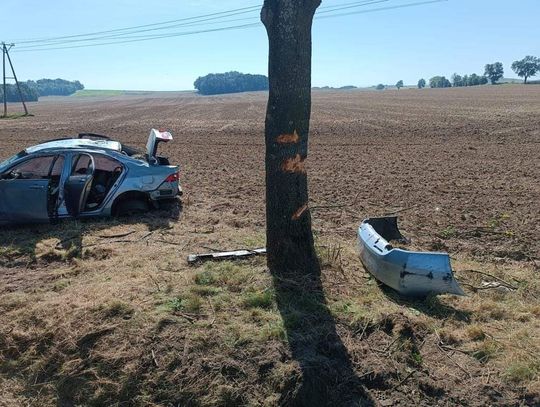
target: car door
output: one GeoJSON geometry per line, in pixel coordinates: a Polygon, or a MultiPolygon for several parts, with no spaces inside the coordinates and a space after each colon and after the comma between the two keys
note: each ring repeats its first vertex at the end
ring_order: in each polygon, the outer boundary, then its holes
{"type": "Polygon", "coordinates": [[[30,158],[13,166],[4,173],[0,175],[0,221],[17,223],[20,222],[44,222],[49,220],[49,186],[50,180],[49,176],[56,159],[55,155],[30,158]]]}
{"type": "Polygon", "coordinates": [[[95,164],[94,159],[90,154],[84,153],[72,154],[71,171],[67,179],[64,184],[64,194],[66,207],[68,214],[74,217],[78,217],[85,209],[85,207],[92,185],[93,177],[95,169],[95,164]]]}

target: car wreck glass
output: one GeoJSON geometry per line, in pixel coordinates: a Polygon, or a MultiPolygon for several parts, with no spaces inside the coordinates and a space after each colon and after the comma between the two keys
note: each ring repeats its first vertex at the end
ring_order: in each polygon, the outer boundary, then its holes
{"type": "Polygon", "coordinates": [[[17,178],[26,179],[47,179],[49,175],[55,156],[45,156],[41,157],[38,157],[27,160],[17,165],[11,169],[11,174],[17,174],[17,178]]]}
{"type": "Polygon", "coordinates": [[[0,172],[2,172],[15,162],[19,159],[24,157],[28,154],[24,151],[22,151],[17,154],[0,163],[0,172]]]}

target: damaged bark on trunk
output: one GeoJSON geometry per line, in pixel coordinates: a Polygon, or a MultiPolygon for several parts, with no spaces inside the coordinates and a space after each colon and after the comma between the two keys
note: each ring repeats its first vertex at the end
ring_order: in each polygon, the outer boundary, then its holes
{"type": "Polygon", "coordinates": [[[274,274],[285,276],[292,274],[308,275],[313,274],[318,275],[320,266],[315,252],[311,224],[311,217],[308,205],[308,190],[306,165],[311,104],[311,30],[314,13],[322,0],[265,0],[261,14],[261,19],[266,28],[269,40],[269,96],[265,126],[266,160],[266,208],[268,265],[274,274]]]}

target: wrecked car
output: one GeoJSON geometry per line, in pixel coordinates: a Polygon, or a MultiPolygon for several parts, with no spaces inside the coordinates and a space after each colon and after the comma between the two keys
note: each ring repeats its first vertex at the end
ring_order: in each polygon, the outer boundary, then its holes
{"type": "Polygon", "coordinates": [[[393,247],[389,242],[394,241],[404,243],[408,242],[400,232],[397,225],[397,217],[368,218],[362,222],[358,231],[358,247],[361,261],[368,272],[381,282],[403,295],[413,297],[422,297],[446,293],[460,295],[465,294],[454,277],[450,263],[450,256],[446,253],[416,252],[393,247]]]}
{"type": "Polygon", "coordinates": [[[49,222],[56,219],[101,216],[118,216],[141,213],[158,206],[160,201],[173,199],[183,193],[179,183],[179,166],[170,164],[167,158],[157,155],[158,144],[172,140],[172,135],[168,132],[152,129],[147,141],[146,152],[142,153],[106,136],[89,133],[80,134],[76,137],[51,140],[28,148],[0,163],[0,224],[49,222]]]}

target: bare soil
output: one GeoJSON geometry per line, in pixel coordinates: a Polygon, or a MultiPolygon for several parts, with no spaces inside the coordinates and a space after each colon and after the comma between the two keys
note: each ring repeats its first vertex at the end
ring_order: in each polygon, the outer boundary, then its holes
{"type": "MultiPolygon", "coordinates": [[[[181,167],[181,181],[185,191],[182,205],[124,221],[104,220],[6,228],[0,239],[0,405],[132,405],[136,406],[245,405],[255,406],[291,404],[302,380],[302,368],[289,350],[291,328],[276,308],[272,281],[261,258],[245,262],[188,267],[186,254],[210,250],[264,246],[264,125],[266,93],[248,94],[208,97],[186,94],[163,97],[56,98],[29,105],[33,117],[0,121],[0,150],[2,159],[40,141],[85,132],[102,133],[143,149],[150,127],[169,129],[176,138],[161,151],[181,167]],[[133,231],[123,239],[106,237],[133,231]]],[[[435,90],[314,92],[308,167],[312,213],[323,269],[324,300],[364,393],[357,405],[536,405],[540,404],[540,111],[540,87],[507,85],[435,90]],[[408,301],[378,286],[365,272],[354,251],[356,229],[363,218],[387,214],[399,214],[401,228],[415,249],[449,251],[457,277],[467,291],[468,297],[443,296],[422,301],[408,301]],[[505,281],[509,287],[485,288],[498,279],[505,281]]]]}

